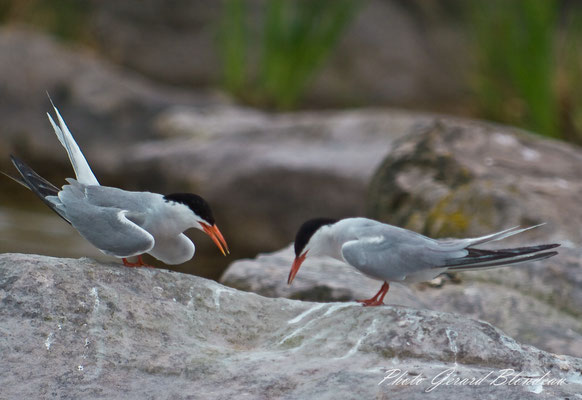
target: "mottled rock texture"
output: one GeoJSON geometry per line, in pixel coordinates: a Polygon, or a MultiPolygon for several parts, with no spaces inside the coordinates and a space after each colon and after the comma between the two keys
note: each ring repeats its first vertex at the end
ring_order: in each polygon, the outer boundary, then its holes
{"type": "MultiPolygon", "coordinates": [[[[565,249],[560,255],[549,260],[501,269],[497,271],[469,272],[458,274],[451,280],[446,275],[428,283],[421,283],[408,286],[392,283],[385,300],[386,304],[456,313],[472,318],[482,319],[499,327],[518,340],[555,353],[582,356],[582,322],[576,305],[580,295],[580,284],[575,275],[578,271],[581,252],[565,249]],[[536,272],[544,269],[549,270],[547,274],[536,272]]],[[[294,256],[292,247],[277,252],[260,255],[256,258],[239,260],[231,264],[222,277],[221,282],[229,286],[271,297],[285,297],[313,301],[349,301],[371,298],[380,288],[381,282],[366,277],[347,265],[336,260],[325,258],[307,258],[292,285],[287,285],[287,278],[294,256]]]]}
{"type": "Polygon", "coordinates": [[[582,202],[582,176],[579,172],[582,164],[582,152],[579,147],[533,135],[515,128],[476,121],[462,121],[444,118],[418,127],[395,145],[375,174],[370,187],[368,199],[368,214],[373,217],[435,237],[444,237],[452,235],[475,235],[505,226],[528,225],[546,222],[547,226],[534,232],[542,239],[552,234],[566,245],[582,243],[582,212],[579,206],[582,202]]]}
{"type": "Polygon", "coordinates": [[[0,399],[44,398],[77,399],[119,398],[136,399],[229,399],[241,397],[268,399],[335,399],[340,398],[427,399],[425,392],[450,373],[451,378],[484,379],[478,386],[437,386],[431,392],[430,398],[493,398],[520,399],[537,394],[536,399],[551,399],[572,396],[582,391],[582,360],[566,356],[558,356],[518,343],[490,324],[451,314],[393,306],[368,308],[352,303],[313,303],[284,299],[271,299],[232,289],[202,278],[163,270],[126,268],[115,265],[100,264],[88,259],[61,259],[32,255],[0,254],[0,399]],[[512,369],[528,377],[563,380],[561,385],[538,384],[528,385],[491,385],[504,382],[500,375],[504,369],[512,369]],[[403,377],[425,379],[414,385],[393,385],[395,378],[386,379],[396,368],[405,373],[403,377]]]}

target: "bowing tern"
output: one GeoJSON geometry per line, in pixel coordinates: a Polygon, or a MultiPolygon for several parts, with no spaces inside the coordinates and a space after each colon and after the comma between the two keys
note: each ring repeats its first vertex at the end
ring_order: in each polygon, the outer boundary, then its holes
{"type": "Polygon", "coordinates": [[[21,175],[22,179],[6,175],[31,190],[47,205],[61,217],[70,224],[87,240],[104,253],[122,259],[124,264],[131,267],[146,266],[140,255],[147,253],[167,264],[179,264],[190,260],[195,252],[195,245],[183,232],[190,228],[196,228],[207,233],[225,256],[229,251],[227,244],[216,224],[210,206],[201,196],[189,193],[177,193],[165,195],[155,193],[129,191],[100,185],[59,112],[53,104],[58,121],[58,126],[48,112],[48,118],[60,142],[66,150],[77,179],[67,178],[68,183],[60,189],[44,179],[18,158],[11,155],[12,162],[21,175]],[[126,258],[138,256],[138,263],[131,263],[126,258]]]}
{"type": "Polygon", "coordinates": [[[557,251],[545,251],[559,246],[559,244],[547,244],[498,250],[476,249],[474,246],[507,238],[538,226],[523,228],[516,227],[477,238],[435,240],[412,231],[364,218],[349,218],[338,220],[323,218],[308,220],[299,229],[296,236],[294,246],[296,256],[291,268],[287,284],[292,283],[301,265],[308,256],[329,256],[349,264],[364,274],[383,283],[377,294],[368,300],[357,300],[365,306],[375,306],[382,305],[385,296],[389,289],[389,282],[418,282],[430,280],[447,271],[462,271],[492,268],[512,264],[545,259],[556,255],[557,251]]]}

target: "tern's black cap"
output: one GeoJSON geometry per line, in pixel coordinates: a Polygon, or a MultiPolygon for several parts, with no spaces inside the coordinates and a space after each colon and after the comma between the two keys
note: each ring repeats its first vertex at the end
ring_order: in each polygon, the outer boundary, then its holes
{"type": "Polygon", "coordinates": [[[316,218],[304,222],[298,231],[296,235],[294,246],[296,256],[300,256],[303,250],[315,232],[321,227],[327,225],[331,225],[337,222],[339,220],[327,218],[316,218]]]}
{"type": "Polygon", "coordinates": [[[211,225],[215,225],[215,220],[212,213],[211,209],[208,203],[200,196],[195,194],[189,193],[175,193],[163,196],[165,201],[171,201],[183,204],[187,206],[197,215],[202,219],[207,222],[211,225]]]}

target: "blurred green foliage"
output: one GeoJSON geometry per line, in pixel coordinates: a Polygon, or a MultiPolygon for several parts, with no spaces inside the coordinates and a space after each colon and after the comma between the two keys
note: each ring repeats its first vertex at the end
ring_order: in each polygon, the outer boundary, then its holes
{"type": "Polygon", "coordinates": [[[258,106],[282,109],[290,109],[296,107],[310,80],[331,52],[345,29],[356,14],[359,4],[354,0],[272,0],[265,2],[264,13],[262,17],[262,30],[253,30],[250,20],[256,17],[250,8],[249,3],[243,0],[225,0],[223,18],[220,35],[220,45],[223,63],[225,87],[242,101],[258,106]]]}
{"type": "MultiPolygon", "coordinates": [[[[475,55],[474,69],[470,70],[472,95],[463,105],[462,112],[473,117],[489,119],[518,126],[549,136],[582,143],[582,2],[571,0],[449,0],[428,5],[417,1],[395,1],[399,6],[406,8],[420,29],[432,29],[425,23],[427,19],[437,26],[446,24],[460,29],[461,34],[470,33],[469,51],[475,55]]],[[[222,61],[222,85],[244,103],[263,108],[290,109],[298,107],[309,84],[325,62],[350,23],[366,3],[358,0],[270,0],[266,1],[222,0],[219,23],[219,48],[222,61]]],[[[52,33],[61,39],[91,44],[96,33],[90,31],[89,21],[97,3],[90,0],[0,0],[0,23],[24,23],[52,33]]],[[[175,7],[171,1],[166,7],[175,7]]],[[[450,109],[458,111],[453,103],[450,109]]],[[[399,38],[384,38],[391,41],[399,38]]]]}
{"type": "Polygon", "coordinates": [[[49,32],[62,39],[72,41],[77,41],[87,37],[86,24],[88,16],[89,4],[89,0],[0,0],[0,22],[19,22],[38,27],[49,32]]]}
{"type": "Polygon", "coordinates": [[[481,117],[519,126],[547,136],[582,141],[582,128],[580,117],[582,110],[582,98],[575,91],[581,81],[580,56],[580,10],[574,8],[567,13],[569,21],[563,22],[559,17],[565,13],[564,2],[556,0],[491,0],[487,1],[473,1],[465,3],[469,8],[469,23],[472,30],[477,61],[473,84],[481,117]]]}
{"type": "Polygon", "coordinates": [[[582,3],[577,3],[578,8],[574,8],[565,12],[564,24],[564,28],[558,42],[558,61],[556,90],[558,94],[559,114],[559,119],[561,131],[560,137],[566,140],[582,144],[582,3]]]}

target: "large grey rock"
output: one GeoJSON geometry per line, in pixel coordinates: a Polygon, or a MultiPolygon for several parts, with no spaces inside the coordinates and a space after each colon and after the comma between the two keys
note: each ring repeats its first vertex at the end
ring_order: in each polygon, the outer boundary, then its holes
{"type": "MultiPolygon", "coordinates": [[[[460,274],[453,280],[443,277],[427,283],[421,283],[408,286],[392,283],[384,303],[391,305],[402,305],[411,307],[456,313],[492,323],[520,341],[556,353],[582,356],[582,317],[579,303],[582,286],[579,271],[582,254],[580,250],[565,249],[555,258],[512,268],[504,268],[497,271],[471,272],[460,274]],[[538,270],[548,270],[553,279],[535,275],[538,270]],[[521,277],[521,286],[514,283],[521,277]]],[[[307,258],[291,286],[287,285],[287,277],[294,257],[293,248],[289,247],[277,252],[259,255],[256,259],[237,260],[228,267],[220,281],[225,285],[271,297],[285,297],[313,301],[349,301],[371,298],[380,288],[381,282],[368,278],[347,265],[336,260],[325,258],[307,258]]]]}
{"type": "MultiPolygon", "coordinates": [[[[414,301],[436,310],[457,312],[493,323],[520,340],[550,351],[582,356],[582,275],[580,241],[582,185],[577,171],[582,162],[582,153],[577,147],[540,138],[511,128],[474,121],[443,118],[415,127],[416,131],[398,141],[376,174],[370,188],[368,214],[377,219],[434,237],[462,237],[479,236],[516,225],[531,225],[547,221],[544,226],[493,245],[493,247],[555,242],[563,244],[555,258],[522,266],[461,274],[462,285],[456,285],[445,279],[443,288],[432,288],[426,285],[412,286],[412,294],[389,293],[387,302],[415,305],[414,301]]],[[[290,288],[286,286],[286,279],[293,257],[289,250],[269,256],[261,256],[254,260],[237,261],[229,267],[222,280],[225,284],[269,295],[337,301],[371,297],[379,288],[378,283],[353,272],[350,268],[323,260],[310,260],[307,268],[303,267],[297,277],[299,281],[290,288]]]]}
{"type": "Polygon", "coordinates": [[[582,175],[578,172],[582,161],[582,151],[577,146],[543,138],[514,128],[477,121],[463,121],[450,118],[442,118],[417,127],[415,131],[398,142],[378,169],[370,186],[368,202],[368,215],[436,237],[455,235],[475,235],[504,226],[526,225],[545,222],[549,225],[532,232],[539,238],[545,238],[552,233],[565,244],[578,244],[582,242],[582,212],[579,206],[582,201],[582,175]]]}
{"type": "Polygon", "coordinates": [[[351,303],[327,304],[268,298],[231,289],[198,277],[151,269],[132,269],[96,263],[90,260],[59,259],[32,255],[0,254],[0,381],[3,399],[41,398],[84,399],[108,398],[227,399],[244,396],[251,398],[322,399],[346,398],[413,399],[427,398],[426,392],[449,373],[451,378],[483,380],[473,385],[440,385],[431,391],[431,398],[493,398],[519,399],[536,394],[539,399],[572,397],[582,392],[582,359],[555,355],[518,343],[490,324],[451,314],[397,307],[364,308],[351,303]],[[521,380],[510,384],[500,376],[506,368],[525,377],[545,377],[544,383],[521,380]],[[404,377],[417,379],[418,384],[393,385],[395,378],[383,379],[397,369],[405,372],[404,377]]]}

